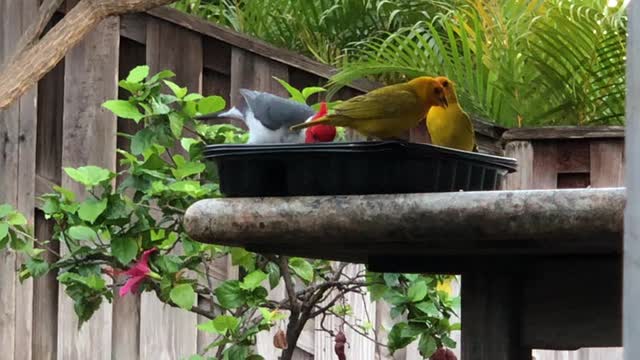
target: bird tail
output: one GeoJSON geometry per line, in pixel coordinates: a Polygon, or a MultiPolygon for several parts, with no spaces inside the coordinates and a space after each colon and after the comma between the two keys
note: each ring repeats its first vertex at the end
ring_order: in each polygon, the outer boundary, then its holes
{"type": "Polygon", "coordinates": [[[230,118],[239,120],[244,121],[244,117],[240,110],[239,111],[236,107],[232,107],[232,108],[226,111],[220,111],[216,112],[195,117],[195,119],[200,120],[210,120],[222,118],[230,118]]]}
{"type": "Polygon", "coordinates": [[[310,127],[322,124],[326,124],[331,122],[331,117],[327,116],[323,117],[315,120],[309,121],[291,126],[290,129],[292,131],[296,131],[310,127]]]}

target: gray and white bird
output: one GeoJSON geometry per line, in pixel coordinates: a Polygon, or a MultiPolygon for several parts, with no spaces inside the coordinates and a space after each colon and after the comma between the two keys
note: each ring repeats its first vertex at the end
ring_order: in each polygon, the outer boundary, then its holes
{"type": "MultiPolygon", "coordinates": [[[[311,127],[309,131],[294,131],[288,130],[291,126],[313,120],[314,118],[326,115],[318,113],[309,106],[295,101],[264,92],[246,89],[239,89],[240,93],[244,99],[244,106],[239,108],[233,107],[228,110],[195,117],[199,120],[207,120],[221,118],[229,118],[241,120],[245,123],[249,131],[248,144],[272,144],[283,143],[326,142],[332,141],[335,136],[335,127],[332,136],[331,129],[324,129],[327,125],[323,125],[323,131],[320,132],[311,127]]],[[[324,110],[326,114],[326,106],[322,106],[324,110]]]]}

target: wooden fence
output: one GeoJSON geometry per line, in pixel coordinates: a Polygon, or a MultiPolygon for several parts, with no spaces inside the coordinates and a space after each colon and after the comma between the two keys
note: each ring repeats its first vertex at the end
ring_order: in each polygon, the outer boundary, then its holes
{"type": "MultiPolygon", "coordinates": [[[[129,122],[117,122],[114,116],[100,107],[100,103],[118,96],[117,79],[122,78],[136,65],[148,63],[154,71],[172,69],[177,75],[177,82],[188,87],[190,91],[221,95],[232,104],[238,104],[238,88],[245,87],[286,95],[285,91],[271,77],[276,76],[299,88],[323,83],[335,71],[327,66],[167,8],[160,8],[147,13],[107,19],[95,31],[68,54],[66,58],[17,103],[0,114],[0,201],[14,204],[29,217],[39,238],[49,239],[53,229],[37,208],[36,196],[49,191],[52,185],[60,184],[79,193],[83,191],[60,171],[63,166],[96,165],[116,169],[115,148],[127,146],[115,133],[135,131],[129,122]]],[[[19,261],[12,254],[1,253],[0,261],[0,360],[38,359],[178,359],[195,353],[208,344],[209,338],[195,329],[200,320],[196,315],[164,306],[151,295],[117,297],[112,305],[105,305],[79,332],[71,304],[51,273],[42,279],[19,284],[14,272],[19,261]]],[[[29,25],[39,0],[0,0],[0,63],[10,53],[20,34],[29,25]]],[[[506,183],[509,188],[524,188],[546,176],[537,164],[541,158],[535,154],[536,143],[522,144],[509,143],[506,148],[508,155],[517,157],[521,162],[518,180],[510,179],[506,183]]],[[[326,334],[314,331],[316,325],[311,323],[302,336],[295,356],[299,359],[334,359],[333,342],[326,334]]],[[[371,321],[382,334],[390,325],[389,311],[383,304],[370,303],[358,297],[348,299],[354,309],[354,321],[371,321]]],[[[391,359],[389,355],[369,341],[348,330],[346,335],[350,341],[348,359],[391,359]]],[[[600,161],[600,167],[590,166],[591,185],[601,184],[611,165],[621,167],[622,154],[603,145],[609,155],[601,159],[597,148],[590,148],[590,164],[600,161]]],[[[505,129],[476,120],[477,137],[482,151],[499,154],[503,152],[499,140],[505,129]]],[[[215,278],[220,281],[237,276],[237,269],[224,259],[215,265],[215,278]]],[[[270,334],[260,335],[257,347],[268,359],[277,359],[270,334]]],[[[341,98],[347,98],[370,88],[371,84],[359,82],[337,94],[341,98]]],[[[419,359],[416,346],[395,354],[394,359],[419,359]]],[[[422,142],[428,138],[423,128],[412,132],[411,139],[422,142]]],[[[570,178],[577,185],[576,176],[561,175],[555,184],[568,184],[570,178]]],[[[282,296],[281,290],[277,289],[270,296],[282,296]]],[[[568,161],[580,163],[584,174],[584,161],[568,161]]],[[[567,172],[556,166],[557,174],[567,172]]],[[[355,264],[349,271],[358,271],[355,264]]]]}

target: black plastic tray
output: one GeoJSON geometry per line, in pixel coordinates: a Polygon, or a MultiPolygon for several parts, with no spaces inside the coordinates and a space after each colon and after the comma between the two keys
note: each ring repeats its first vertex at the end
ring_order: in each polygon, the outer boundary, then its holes
{"type": "Polygon", "coordinates": [[[397,141],[376,142],[258,145],[208,145],[204,151],[204,158],[217,163],[221,190],[224,195],[231,197],[326,195],[354,195],[487,190],[495,190],[505,174],[516,171],[516,159],[456,150],[427,144],[420,144],[397,141]]]}

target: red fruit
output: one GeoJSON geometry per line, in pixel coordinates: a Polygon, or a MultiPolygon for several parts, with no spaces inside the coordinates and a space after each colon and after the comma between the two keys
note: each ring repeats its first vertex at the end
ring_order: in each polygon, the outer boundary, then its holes
{"type": "Polygon", "coordinates": [[[289,346],[288,345],[284,331],[280,329],[276,333],[273,338],[274,346],[279,349],[285,349],[289,346]]]}
{"type": "Polygon", "coordinates": [[[346,341],[347,343],[346,337],[342,331],[340,331],[336,334],[335,339],[335,345],[334,349],[336,354],[337,355],[339,360],[346,360],[345,347],[346,341]]]}
{"type": "Polygon", "coordinates": [[[436,351],[432,356],[431,354],[430,360],[457,360],[457,358],[455,354],[451,350],[446,348],[441,347],[436,350],[436,351]]]}

